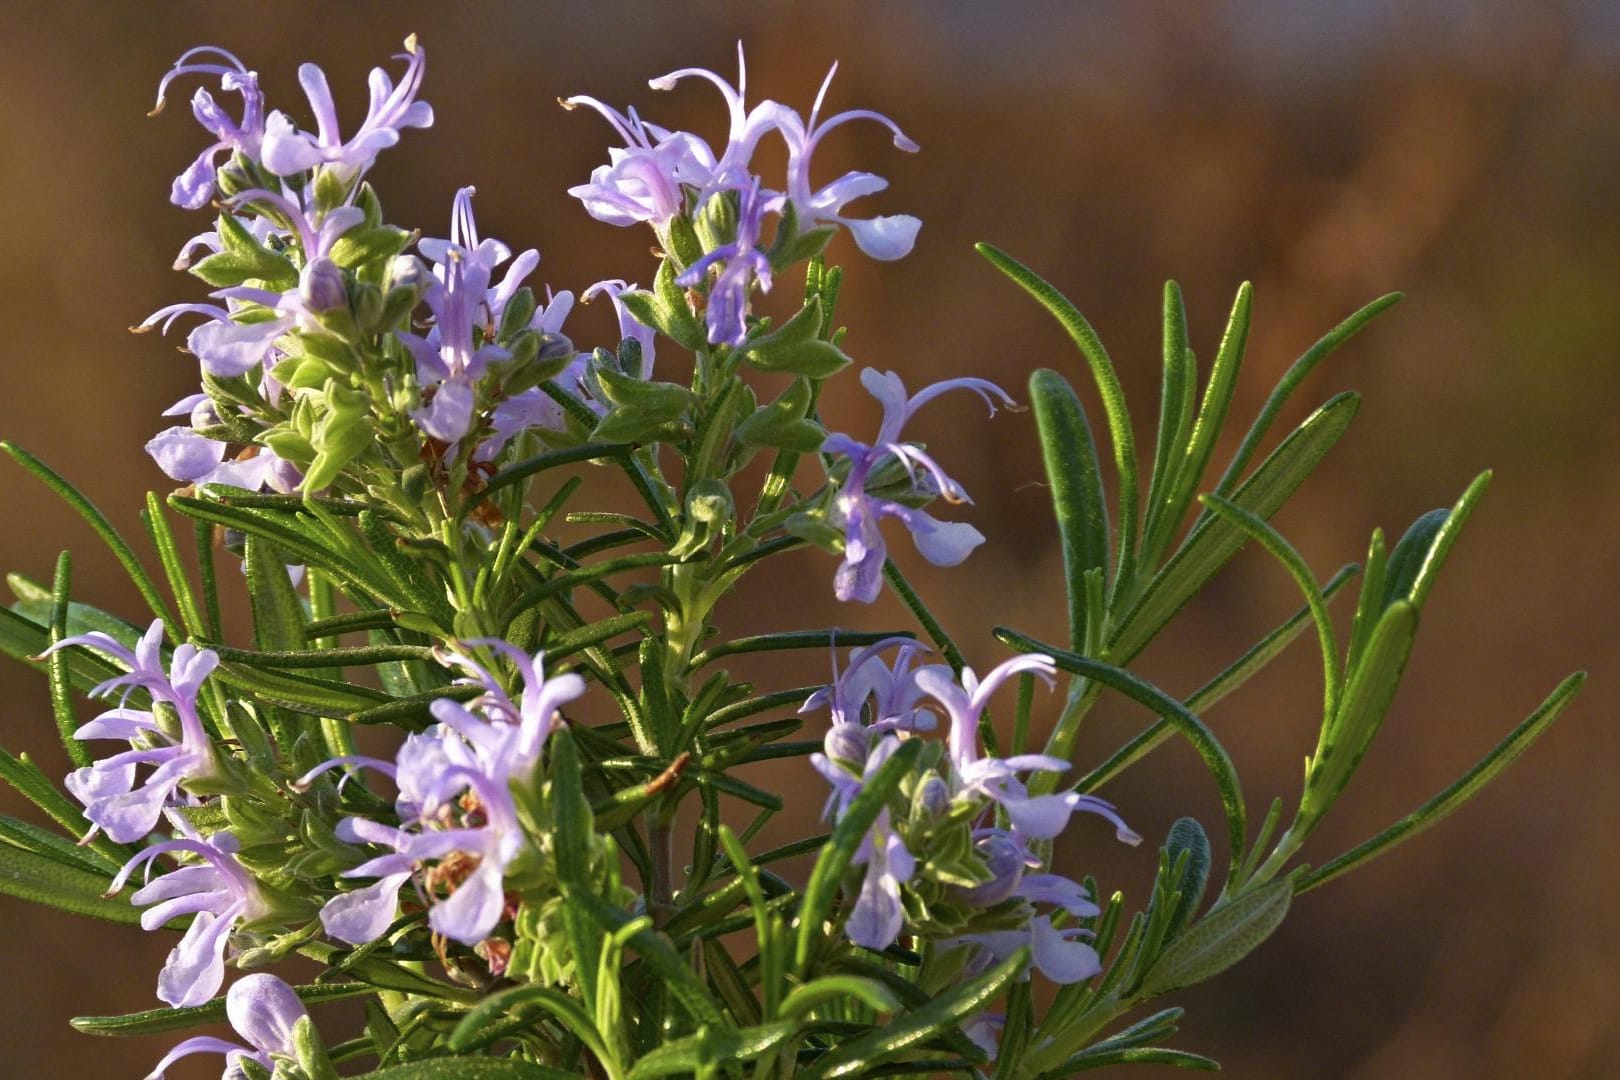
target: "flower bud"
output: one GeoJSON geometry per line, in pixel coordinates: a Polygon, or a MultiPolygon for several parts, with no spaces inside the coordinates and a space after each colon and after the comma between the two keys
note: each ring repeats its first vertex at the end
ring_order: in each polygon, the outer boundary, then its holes
{"type": "Polygon", "coordinates": [[[332,259],[322,256],[313,260],[303,268],[300,280],[300,299],[305,309],[313,316],[319,316],[328,312],[347,309],[349,301],[343,271],[332,259]]]}
{"type": "Polygon", "coordinates": [[[976,907],[990,907],[1009,899],[1021,884],[1025,868],[1025,851],[1010,835],[997,831],[978,840],[975,846],[984,859],[987,870],[992,874],[991,879],[971,888],[957,891],[958,898],[976,907]]]}
{"type": "Polygon", "coordinates": [[[864,768],[869,748],[869,737],[867,729],[857,724],[845,723],[834,723],[824,738],[824,748],[828,758],[839,763],[852,766],[858,770],[864,768]]]}
{"type": "Polygon", "coordinates": [[[948,810],[950,805],[950,794],[947,786],[940,776],[931,773],[925,777],[916,790],[913,800],[913,815],[928,819],[936,819],[943,816],[948,810]]]}
{"type": "Polygon", "coordinates": [[[416,255],[402,254],[394,258],[389,267],[386,279],[386,286],[389,291],[400,289],[412,291],[419,296],[425,290],[428,278],[428,273],[420,259],[416,255]]]}

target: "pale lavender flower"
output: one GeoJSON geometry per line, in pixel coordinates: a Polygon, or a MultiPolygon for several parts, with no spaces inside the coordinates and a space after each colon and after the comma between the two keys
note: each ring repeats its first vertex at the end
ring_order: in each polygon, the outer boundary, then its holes
{"type": "Polygon", "coordinates": [[[433,392],[431,402],[411,414],[423,431],[435,439],[452,444],[459,442],[470,430],[477,396],[476,384],[491,364],[510,358],[510,353],[490,340],[501,307],[529,268],[515,267],[519,278],[507,275],[510,286],[491,287],[493,271],[510,257],[510,249],[496,239],[479,239],[471,210],[472,187],[459,188],[453,202],[450,240],[424,240],[417,246],[435,265],[424,297],[434,315],[434,325],[425,336],[399,330],[397,335],[415,360],[419,385],[433,392]]]}
{"type": "Polygon", "coordinates": [[[431,106],[415,99],[422,83],[425,55],[413,36],[404,40],[405,53],[394,57],[408,62],[398,86],[382,68],[373,68],[368,79],[369,99],[367,116],[353,136],[345,141],[341,135],[335,105],[324,71],[310,62],[299,67],[299,79],[317,123],[315,133],[301,132],[285,114],[276,110],[267,118],[261,160],[268,171],[279,176],[290,176],[323,166],[334,168],[341,179],[350,184],[367,171],[382,151],[398,143],[402,129],[430,127],[434,118],[431,106]]]}
{"type": "MultiPolygon", "coordinates": [[[[880,952],[894,943],[904,926],[904,910],[901,899],[901,889],[915,874],[916,860],[893,827],[889,809],[885,807],[878,814],[871,829],[856,852],[851,863],[867,867],[862,886],[845,924],[845,932],[851,942],[880,952]]],[[[869,781],[900,746],[900,738],[892,734],[880,736],[866,757],[861,783],[869,781]]],[[[839,813],[848,805],[846,800],[839,813]]]]}
{"type": "Polygon", "coordinates": [[[593,97],[578,95],[562,100],[565,109],[585,105],[605,117],[624,141],[625,147],[609,149],[609,164],[593,168],[589,183],[569,188],[567,193],[581,200],[592,218],[621,227],[646,222],[661,230],[685,208],[685,188],[704,189],[713,177],[717,160],[707,142],[687,132],[675,132],[643,122],[633,108],[623,114],[593,97]]]}
{"type": "Polygon", "coordinates": [[[998,1055],[1000,1037],[1005,1024],[1005,1014],[997,1014],[986,1012],[976,1015],[963,1022],[961,1028],[964,1035],[984,1052],[992,1062],[998,1055]]]}
{"type": "Polygon", "coordinates": [[[251,455],[225,460],[226,443],[203,436],[196,430],[220,423],[214,404],[205,394],[195,394],[181,400],[164,412],[164,416],[189,415],[191,426],[173,426],[160,432],[147,442],[145,449],[167,476],[183,484],[223,484],[255,492],[265,488],[282,493],[295,492],[303,477],[298,469],[266,447],[254,447],[251,455]]]}
{"type": "MultiPolygon", "coordinates": [[[[1019,949],[1028,946],[1031,950],[1031,965],[1052,982],[1063,985],[1079,982],[1101,973],[1102,967],[1097,951],[1085,940],[1093,937],[1090,932],[1078,927],[1054,928],[1050,915],[1039,915],[1031,918],[1026,926],[1013,929],[967,934],[941,942],[942,949],[960,945],[974,946],[974,952],[966,968],[967,975],[976,975],[1011,956],[1019,949]]],[[[1022,976],[1028,978],[1027,967],[1022,976]]]]}
{"type": "MultiPolygon", "coordinates": [[[[137,867],[168,854],[190,854],[197,859],[149,882],[130,898],[136,906],[153,905],[141,913],[141,925],[148,931],[158,929],[174,918],[190,914],[196,916],[170,955],[158,979],[158,997],[174,1008],[201,1005],[216,994],[224,980],[224,952],[231,931],[239,921],[253,921],[269,914],[269,907],[254,881],[234,856],[239,844],[230,832],[218,832],[209,837],[187,836],[155,844],[143,849],[122,868],[109,886],[109,894],[119,891],[137,867]]],[[[183,828],[183,818],[174,821],[183,828]]]]}
{"type": "Polygon", "coordinates": [[[186,51],[162,78],[152,116],[164,109],[166,91],[173,80],[183,75],[219,75],[221,90],[239,94],[243,100],[241,121],[233,120],[205,88],[199,87],[192,98],[192,109],[197,120],[216,140],[172,183],[171,202],[186,209],[200,209],[208,203],[215,190],[218,160],[221,153],[239,152],[249,159],[257,159],[265,132],[265,116],[256,73],[247,69],[238,58],[223,49],[203,45],[186,51]]]}
{"type": "MultiPolygon", "coordinates": [[[[460,683],[482,687],[485,692],[465,704],[444,698],[431,707],[439,724],[430,732],[408,738],[391,772],[400,791],[396,806],[403,828],[352,818],[339,825],[339,835],[346,840],[380,845],[394,849],[344,873],[346,877],[377,877],[375,884],[334,898],[322,910],[323,925],[332,936],[357,945],[376,938],[396,916],[398,889],[415,874],[422,863],[458,855],[469,859],[473,870],[456,881],[449,897],[434,902],[428,918],[436,933],[471,946],[487,938],[504,914],[504,871],[528,843],[510,790],[513,782],[526,782],[537,766],[548,737],[560,721],[560,707],[584,693],[584,681],[575,673],[546,679],[540,654],[531,657],[502,641],[475,641],[504,655],[518,672],[522,690],[515,701],[486,668],[462,650],[444,650],[441,660],[466,672],[460,683]]],[[[347,764],[378,764],[362,759],[348,759],[347,764]]]]}
{"type": "Polygon", "coordinates": [[[981,796],[997,803],[1006,814],[1014,832],[1029,839],[1050,840],[1062,831],[1072,814],[1082,811],[1101,815],[1115,825],[1117,838],[1125,843],[1138,844],[1141,838],[1129,829],[1110,804],[1098,797],[1069,792],[1031,796],[1018,774],[1033,771],[1064,772],[1069,762],[1049,755],[1024,754],[1005,759],[979,756],[978,724],[991,695],[1005,681],[1018,673],[1031,673],[1051,685],[1056,669],[1051,657],[1035,654],[1015,657],[994,667],[981,682],[971,668],[963,668],[959,683],[949,668],[935,664],[919,669],[914,676],[918,687],[942,705],[950,719],[949,751],[957,794],[981,796]]]}
{"type": "Polygon", "coordinates": [[[273,1055],[293,1057],[296,1052],[293,1037],[294,1026],[307,1015],[306,1009],[291,987],[275,976],[267,973],[254,973],[244,977],[231,986],[226,995],[226,1015],[237,1034],[250,1045],[246,1047],[218,1038],[206,1036],[189,1038],[176,1046],[160,1060],[144,1080],[162,1080],[167,1068],[183,1057],[199,1053],[217,1053],[225,1056],[225,1065],[221,1080],[239,1080],[243,1075],[242,1062],[251,1061],[268,1071],[274,1068],[273,1055]]]}
{"type": "MultiPolygon", "coordinates": [[[[537,385],[505,398],[490,411],[489,424],[491,433],[479,446],[474,459],[480,462],[492,461],[511,439],[532,428],[561,431],[566,427],[566,415],[562,406],[537,385]]],[[[574,304],[574,295],[569,291],[552,294],[548,288],[546,304],[538,306],[529,327],[544,335],[561,335],[563,325],[574,304]]],[[[581,381],[586,369],[586,355],[576,355],[567,368],[554,377],[554,381],[577,396],[583,393],[581,381]]],[[[506,277],[510,280],[515,268],[506,277]]]]}
{"type": "Polygon", "coordinates": [[[794,115],[788,108],[768,99],[749,110],[746,105],[746,69],[742,45],[739,40],[737,47],[739,76],[735,88],[713,70],[698,68],[682,68],[648,81],[654,90],[671,90],[681,79],[698,78],[710,82],[718,89],[726,104],[729,124],[727,146],[715,162],[706,183],[700,185],[698,204],[719,190],[743,188],[750,182],[749,164],[758,142],[771,130],[781,131],[788,118],[794,115]]]}
{"type": "Polygon", "coordinates": [[[213,744],[198,715],[196,701],[201,685],[218,663],[217,653],[185,643],[175,648],[167,672],[162,662],[163,622],[155,619],[132,650],[100,630],[66,638],[46,650],[46,655],[70,646],[85,646],[113,658],[128,668],[126,673],[103,682],[90,692],[103,697],[120,690],[125,700],[134,689],[146,690],[154,702],[172,706],[179,719],[179,740],[163,728],[154,712],[121,706],[102,713],[74,733],[79,740],[120,739],[130,743],[131,749],[76,770],[65,779],[66,788],[85,805],[85,817],[92,822],[91,836],[100,828],[120,844],[137,841],[151,832],[166,807],[190,801],[179,788],[184,781],[210,778],[218,772],[213,744]],[[153,771],[137,784],[138,769],[151,767],[153,771]]]}
{"type": "Polygon", "coordinates": [[[822,104],[837,68],[835,63],[820,88],[807,123],[794,112],[783,110],[781,129],[789,149],[787,198],[793,203],[800,229],[806,230],[830,221],[848,227],[859,249],[878,260],[894,260],[909,253],[922,222],[912,215],[891,215],[857,220],[841,214],[845,204],[857,198],[884,190],[888,185],[884,179],[868,172],[851,171],[818,189],[812,189],[811,172],[812,155],[825,133],[851,120],[870,119],[890,129],[895,147],[911,153],[920,149],[890,118],[870,110],[848,110],[818,123],[822,104]]]}
{"type": "Polygon", "coordinates": [[[946,391],[965,389],[978,394],[995,412],[995,398],[1010,406],[1013,399],[993,383],[973,377],[939,381],[908,398],[903,384],[895,372],[881,373],[869,368],[862,371],[862,384],[883,406],[883,418],[877,437],[869,445],[844,434],[830,434],[821,446],[822,453],[848,456],[852,465],[829,510],[828,521],[845,533],[844,560],[835,577],[835,593],[840,600],[874,601],[880,592],[886,547],[879,525],[884,517],[898,518],[910,532],[919,552],[934,565],[951,566],[961,563],[985,538],[969,524],[940,522],[923,511],[870,495],[865,487],[872,472],[887,456],[900,461],[919,492],[941,495],[951,502],[970,502],[964,490],[923,450],[899,441],[902,428],[921,406],[946,391]]]}
{"type": "Polygon", "coordinates": [[[762,292],[769,292],[772,282],[770,262],[758,245],[763,215],[770,206],[770,200],[762,196],[759,182],[756,178],[739,190],[736,237],[733,241],[708,252],[677,277],[676,283],[691,289],[702,284],[710,268],[718,265],[720,269],[709,290],[705,314],[708,341],[712,344],[741,345],[746,339],[750,294],[756,283],[762,292]]]}

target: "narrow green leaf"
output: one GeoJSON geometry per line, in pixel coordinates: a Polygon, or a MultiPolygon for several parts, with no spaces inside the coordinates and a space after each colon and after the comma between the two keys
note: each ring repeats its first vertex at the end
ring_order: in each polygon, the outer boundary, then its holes
{"type": "Polygon", "coordinates": [[[482,1046],[489,1040],[483,1035],[488,1029],[506,1019],[507,1015],[527,1011],[544,1011],[555,1018],[584,1043],[598,1058],[609,1059],[605,1043],[586,1010],[576,999],[552,987],[530,984],[513,987],[485,998],[462,1018],[450,1035],[447,1046],[454,1053],[462,1053],[482,1046]]]}
{"type": "Polygon", "coordinates": [[[1220,1071],[1220,1064],[1216,1060],[1193,1053],[1161,1047],[1133,1047],[1083,1052],[1072,1057],[1057,1069],[1041,1074],[1038,1080],[1063,1080],[1077,1072],[1121,1064],[1156,1064],[1207,1071],[1220,1071]]]}
{"type": "Polygon", "coordinates": [[[1084,652],[1089,627],[1106,619],[1106,612],[1089,610],[1085,578],[1088,571],[1108,572],[1110,531],[1107,507],[1094,441],[1083,408],[1069,383],[1055,371],[1040,369],[1030,375],[1029,390],[1042,448],[1044,466],[1062,545],[1069,609],[1070,643],[1075,652],[1084,652]]]}
{"type": "MultiPolygon", "coordinates": [[[[165,1008],[114,1016],[84,1016],[73,1018],[70,1022],[75,1029],[83,1033],[101,1036],[143,1036],[182,1030],[207,1024],[223,1023],[226,1019],[226,997],[220,996],[202,1005],[184,1008],[165,1008]]],[[[294,992],[306,1005],[376,994],[375,988],[362,983],[341,983],[337,984],[312,984],[293,987],[294,992]]]]}
{"type": "Polygon", "coordinates": [[[431,1058],[360,1074],[359,1080],[584,1080],[584,1075],[513,1059],[471,1058],[431,1058]]]}
{"type": "MultiPolygon", "coordinates": [[[[722,1028],[731,1026],[728,1016],[711,997],[705,984],[695,975],[690,966],[665,936],[649,928],[643,928],[630,935],[627,943],[696,1022],[722,1028]]],[[[631,916],[588,892],[564,885],[566,902],[579,905],[609,933],[616,933],[633,921],[631,916]]]]}
{"type": "Polygon", "coordinates": [[[87,522],[112,552],[133,582],[151,611],[172,628],[178,625],[151,577],[128,544],[110,523],[103,513],[72,485],[42,462],[10,441],[0,440],[0,448],[65,501],[87,522]]]}
{"type": "Polygon", "coordinates": [[[1342,678],[1341,662],[1336,633],[1326,607],[1326,601],[1317,586],[1315,576],[1299,552],[1268,522],[1219,496],[1208,495],[1201,498],[1205,506],[1259,543],[1287,570],[1304,596],[1315,624],[1321,652],[1324,675],[1324,696],[1323,717],[1330,717],[1336,713],[1342,678]]]}
{"type": "Polygon", "coordinates": [[[1461,531],[1487,488],[1492,474],[1488,471],[1477,476],[1444,519],[1432,541],[1427,547],[1425,556],[1412,581],[1410,588],[1405,594],[1420,611],[1439,571],[1461,531]]]}
{"type": "Polygon", "coordinates": [[[1402,294],[1392,293],[1379,298],[1359,309],[1316,342],[1288,370],[1271,393],[1214,490],[1217,495],[1228,496],[1283,407],[1311,371],[1323,360],[1362,329],[1370,321],[1403,299],[1402,294]]]}
{"type": "Polygon", "coordinates": [[[627,1080],[646,1080],[680,1074],[700,1075],[725,1063],[740,1063],[753,1061],[777,1049],[798,1031],[796,1021],[778,1021],[735,1030],[714,1031],[706,1029],[696,1034],[665,1043],[642,1055],[628,1074],[627,1080]]]}
{"type": "Polygon", "coordinates": [[[1142,536],[1142,562],[1149,568],[1155,565],[1155,555],[1151,550],[1152,537],[1163,531],[1163,518],[1170,506],[1178,472],[1185,460],[1186,440],[1191,425],[1197,385],[1196,363],[1190,346],[1185,306],[1179,286],[1173,281],[1166,281],[1163,294],[1162,341],[1163,365],[1159,422],[1157,431],[1153,466],[1150,474],[1142,536]]]}
{"type": "MultiPolygon", "coordinates": [[[[206,646],[217,653],[222,660],[256,668],[296,669],[371,666],[383,663],[412,660],[436,663],[435,652],[430,647],[409,645],[376,645],[309,650],[246,650],[233,648],[214,642],[205,642],[206,646]]],[[[300,635],[307,633],[307,627],[300,635]]]]}
{"type": "MultiPolygon", "coordinates": [[[[73,765],[80,768],[90,765],[93,759],[87,747],[75,737],[78,725],[72,698],[67,656],[64,649],[51,654],[46,664],[53,713],[62,744],[73,765]]],[[[71,588],[71,556],[66,550],[59,554],[54,576],[48,641],[54,646],[68,636],[69,596],[71,588]]]]}
{"type": "Polygon", "coordinates": [[[1120,490],[1118,555],[1112,590],[1126,589],[1135,575],[1136,540],[1140,497],[1134,436],[1122,387],[1109,357],[1096,333],[1076,307],[1056,289],[1025,266],[992,245],[980,243],[975,245],[978,252],[1033,297],[1055,317],[1079,348],[1087,362],[1101,395],[1109,426],[1120,490]]]}
{"type": "Polygon", "coordinates": [[[1224,748],[1200,719],[1183,704],[1153,685],[1114,665],[1054,648],[1028,636],[1003,627],[993,630],[996,637],[1019,651],[1050,655],[1059,668],[1109,687],[1154,711],[1188,740],[1199,755],[1217,785],[1225,813],[1234,866],[1245,847],[1246,820],[1243,798],[1235,767],[1224,748]]]}
{"type": "Polygon", "coordinates": [[[781,632],[733,639],[719,644],[701,653],[692,660],[689,667],[695,670],[724,657],[757,652],[838,647],[858,647],[874,644],[892,638],[913,639],[914,635],[907,631],[868,631],[836,629],[781,632]]]}
{"type": "Polygon", "coordinates": [[[1287,880],[1277,880],[1260,886],[1218,907],[1191,927],[1166,949],[1147,974],[1140,989],[1141,997],[1152,997],[1200,983],[1229,968],[1255,949],[1280,925],[1287,913],[1293,894],[1292,884],[1287,880]]]}
{"type": "Polygon", "coordinates": [[[942,994],[927,1005],[899,1014],[885,1027],[843,1043],[798,1073],[802,1080],[820,1080],[861,1074],[873,1065],[925,1042],[936,1035],[957,1028],[963,1020],[984,1010],[1029,965],[1029,949],[1021,949],[983,975],[942,994]]]}
{"type": "Polygon", "coordinates": [[[67,865],[53,858],[6,844],[0,844],[0,893],[77,914],[125,924],[137,924],[142,911],[130,904],[127,891],[111,899],[104,895],[111,878],[67,865]]]}
{"type": "Polygon", "coordinates": [[[1363,657],[1348,681],[1340,709],[1323,725],[1321,737],[1307,773],[1298,822],[1292,831],[1301,840],[1344,790],[1381,726],[1399,684],[1415,638],[1419,619],[1415,607],[1407,601],[1397,601],[1386,610],[1371,634],[1363,657]]]}
{"type": "MultiPolygon", "coordinates": [[[[1229,522],[1207,517],[1200,522],[1113,629],[1105,652],[1114,663],[1123,664],[1135,657],[1158,632],[1239,550],[1248,536],[1229,522]]],[[[1260,519],[1268,519],[1298,487],[1343,434],[1355,416],[1360,401],[1354,393],[1344,393],[1328,401],[1293,432],[1228,499],[1260,519]]]]}
{"type": "Polygon", "coordinates": [[[1234,393],[1249,334],[1253,289],[1246,281],[1238,290],[1182,460],[1176,467],[1174,486],[1166,494],[1157,532],[1144,532],[1143,561],[1149,567],[1156,566],[1181,524],[1213,455],[1218,437],[1224,427],[1234,393]]]}
{"type": "Polygon", "coordinates": [[[1358,867],[1440,821],[1476,795],[1536,741],[1572,701],[1585,682],[1586,673],[1578,672],[1565,679],[1539,707],[1462,777],[1409,815],[1357,847],[1298,876],[1295,893],[1303,893],[1358,867]]]}
{"type": "Polygon", "coordinates": [[[901,1007],[898,999],[884,984],[876,980],[856,975],[831,975],[821,977],[797,987],[787,996],[782,1005],[783,1015],[798,1017],[810,1014],[825,1001],[837,1002],[852,999],[879,1013],[893,1013],[901,1007]]]}

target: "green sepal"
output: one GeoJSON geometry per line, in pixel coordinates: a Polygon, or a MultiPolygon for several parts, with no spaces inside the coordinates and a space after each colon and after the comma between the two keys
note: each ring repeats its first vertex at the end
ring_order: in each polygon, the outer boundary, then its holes
{"type": "Polygon", "coordinates": [[[416,233],[392,225],[373,225],[350,229],[334,243],[329,254],[333,261],[345,269],[356,269],[370,263],[388,260],[401,253],[414,240],[416,233]]]}
{"type": "Polygon", "coordinates": [[[369,397],[365,392],[343,386],[330,379],[324,388],[326,410],[316,422],[311,440],[316,456],[305,476],[302,489],[307,492],[318,492],[336,480],[350,461],[374,443],[375,435],[369,417],[369,397]]]}
{"type": "Polygon", "coordinates": [[[745,360],[758,370],[784,372],[814,379],[826,379],[850,364],[851,360],[835,345],[819,336],[823,327],[822,303],[818,297],[808,303],[788,321],[770,332],[749,342],[744,353],[745,360]]]}
{"type": "Polygon", "coordinates": [[[263,246],[236,216],[228,213],[218,216],[216,230],[223,248],[190,266],[191,273],[215,288],[235,287],[255,279],[273,291],[284,291],[298,285],[298,271],[286,257],[263,246]]]}
{"type": "Polygon", "coordinates": [[[805,378],[795,380],[776,400],[755,410],[738,424],[734,434],[737,442],[748,446],[776,448],[801,453],[817,452],[826,437],[826,432],[819,424],[807,417],[813,398],[812,384],[805,378]]]}
{"type": "Polygon", "coordinates": [[[676,282],[672,260],[666,258],[659,266],[652,291],[635,290],[620,293],[619,301],[635,320],[661,333],[689,350],[696,352],[707,347],[706,330],[693,314],[684,290],[676,282]]]}

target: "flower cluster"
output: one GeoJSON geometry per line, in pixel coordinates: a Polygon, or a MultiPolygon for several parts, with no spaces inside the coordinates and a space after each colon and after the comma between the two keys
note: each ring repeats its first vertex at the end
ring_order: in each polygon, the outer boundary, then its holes
{"type": "Polygon", "coordinates": [[[872,120],[890,129],[896,148],[915,152],[918,148],[890,118],[869,110],[849,110],[821,120],[820,113],[837,66],[828,72],[807,119],[781,103],[768,99],[749,108],[746,103],[746,68],[739,43],[737,86],[709,69],[684,68],[649,81],[652,89],[669,90],[684,79],[697,78],[714,84],[725,103],[729,121],[727,144],[719,154],[697,135],[645,123],[632,107],[624,113],[588,95],[569,97],[564,105],[591,107],[608,121],[625,145],[611,150],[609,163],[593,170],[589,183],[570,188],[594,218],[615,225],[651,224],[667,247],[675,247],[669,235],[672,221],[714,210],[733,219],[724,239],[686,268],[678,283],[691,288],[707,288],[706,324],[710,343],[737,346],[748,340],[750,293],[770,291],[773,268],[760,236],[764,215],[779,217],[777,249],[789,236],[843,225],[861,250],[873,258],[890,261],[907,255],[913,247],[921,221],[907,214],[855,219],[843,213],[846,203],[887,188],[887,181],[869,172],[850,172],[817,189],[810,179],[814,151],[827,132],[854,119],[872,120]],[[781,138],[788,151],[787,175],[780,189],[767,188],[749,167],[757,146],[772,133],[781,138]]]}
{"type": "Polygon", "coordinates": [[[334,758],[301,780],[304,785],[323,772],[340,766],[365,765],[391,775],[399,791],[396,807],[400,828],[364,818],[348,817],[338,827],[338,836],[353,843],[382,846],[392,850],[343,872],[346,878],[376,878],[374,884],[333,897],[320,911],[326,932],[355,946],[378,939],[397,916],[401,886],[415,877],[421,902],[432,905],[428,920],[436,933],[469,946],[486,940],[506,913],[504,877],[527,843],[512,785],[529,785],[563,705],[584,693],[584,682],[576,673],[545,679],[542,656],[529,657],[503,641],[470,642],[492,649],[512,663],[523,688],[515,702],[486,668],[464,651],[446,650],[441,659],[465,672],[460,682],[483,691],[466,704],[445,697],[432,703],[436,727],[406,739],[393,763],[365,758],[334,758]]]}
{"type": "Polygon", "coordinates": [[[947,721],[945,746],[901,786],[910,794],[899,804],[884,807],[853,861],[865,870],[844,928],[852,943],[882,951],[907,932],[974,949],[973,967],[983,968],[1029,945],[1035,966],[1055,983],[1074,983],[1099,972],[1100,964],[1081,927],[1054,927],[1054,912],[1081,919],[1098,913],[1084,887],[1047,871],[1031,843],[1056,838],[1076,812],[1099,814],[1114,824],[1118,840],[1135,845],[1141,840],[1103,799],[1071,792],[1032,795],[1024,779],[1029,773],[1066,771],[1069,763],[1045,754],[1018,754],[1003,759],[980,753],[979,726],[992,693],[1010,678],[1025,673],[1050,684],[1054,670],[1050,657],[1030,654],[999,663],[981,682],[969,667],[956,676],[943,664],[914,665],[922,646],[907,639],[890,639],[854,652],[832,685],[811,697],[804,707],[828,706],[832,720],[821,751],[810,761],[833,788],[825,816],[837,820],[904,740],[932,729],[936,713],[947,721]],[[882,652],[895,648],[893,664],[883,662],[882,652]]]}

